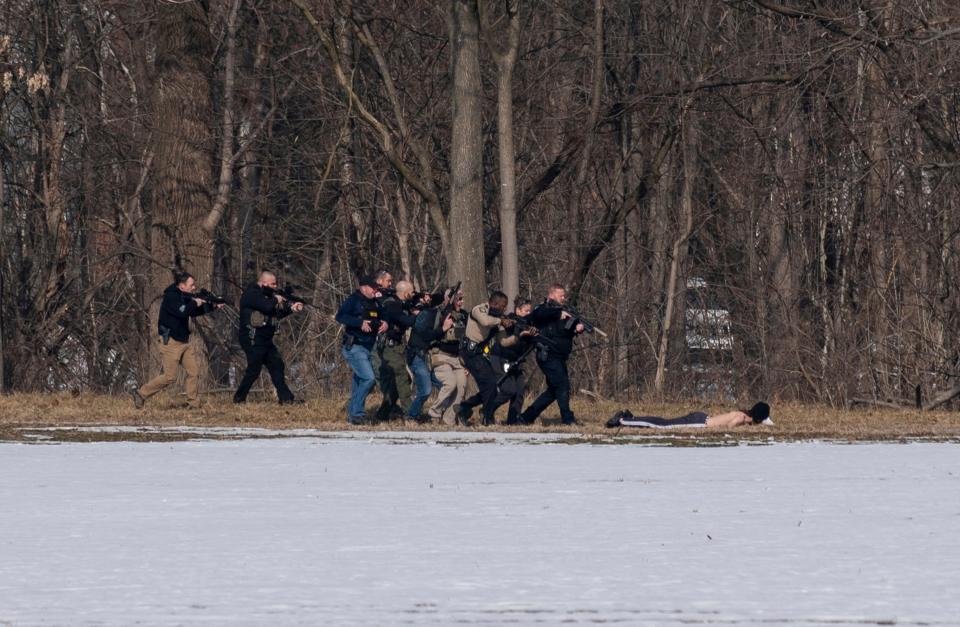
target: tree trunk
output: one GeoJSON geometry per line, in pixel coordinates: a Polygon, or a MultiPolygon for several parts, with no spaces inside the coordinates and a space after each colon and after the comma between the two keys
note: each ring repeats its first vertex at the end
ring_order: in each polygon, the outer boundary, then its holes
{"type": "Polygon", "coordinates": [[[216,195],[209,213],[203,218],[202,226],[212,239],[229,202],[233,182],[234,160],[234,127],[235,111],[234,98],[236,78],[236,48],[238,16],[243,0],[234,0],[228,16],[226,32],[226,49],[224,64],[223,108],[220,155],[220,169],[216,195]]]}
{"type": "Polygon", "coordinates": [[[499,171],[500,177],[500,202],[499,217],[501,238],[502,288],[511,303],[515,303],[519,290],[519,254],[517,238],[516,195],[516,169],[513,130],[513,73],[518,51],[520,26],[518,7],[515,2],[508,3],[509,21],[506,48],[500,52],[494,48],[494,55],[498,68],[497,113],[499,171]]]}
{"type": "Polygon", "coordinates": [[[451,148],[451,186],[449,220],[450,246],[447,251],[448,281],[462,281],[466,306],[471,307],[486,300],[486,294],[482,194],[482,173],[481,82],[479,58],[479,18],[476,0],[453,0],[452,13],[451,44],[453,56],[452,133],[451,148]]]}
{"type": "Polygon", "coordinates": [[[666,301],[657,359],[657,369],[655,374],[654,387],[658,395],[662,394],[665,381],[665,373],[668,350],[676,300],[685,293],[685,289],[679,288],[681,267],[686,257],[685,247],[693,229],[693,183],[696,172],[695,161],[697,157],[696,130],[693,120],[695,114],[687,110],[683,124],[682,158],[683,180],[681,199],[681,222],[678,237],[674,240],[672,248],[669,277],[666,289],[666,301]]]}
{"type": "MultiPolygon", "coordinates": [[[[210,134],[213,118],[210,97],[210,60],[213,48],[206,11],[199,2],[181,3],[160,2],[158,8],[155,90],[153,94],[154,110],[156,181],[154,193],[151,240],[152,257],[163,262],[152,271],[151,318],[157,316],[161,292],[171,283],[171,271],[181,269],[191,272],[200,286],[209,286],[213,272],[213,241],[201,225],[211,208],[211,183],[212,143],[210,134]]],[[[202,371],[207,370],[203,359],[202,371]]]]}
{"type": "Polygon", "coordinates": [[[7,301],[5,297],[5,276],[7,265],[6,256],[2,253],[7,247],[5,239],[5,203],[6,205],[3,154],[0,150],[0,241],[4,242],[4,246],[0,246],[0,394],[4,394],[6,390],[6,373],[5,368],[6,354],[4,349],[5,327],[5,305],[7,301]]]}

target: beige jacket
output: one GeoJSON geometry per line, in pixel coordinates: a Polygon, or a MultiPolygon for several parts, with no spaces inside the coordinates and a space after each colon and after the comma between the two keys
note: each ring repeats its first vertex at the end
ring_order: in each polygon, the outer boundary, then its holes
{"type": "Polygon", "coordinates": [[[483,303],[476,306],[472,309],[468,318],[465,335],[470,340],[477,343],[483,343],[491,334],[491,332],[497,327],[496,340],[504,346],[510,346],[514,344],[518,341],[517,337],[513,335],[507,335],[504,330],[500,327],[501,320],[500,318],[489,315],[489,303],[483,303]]]}

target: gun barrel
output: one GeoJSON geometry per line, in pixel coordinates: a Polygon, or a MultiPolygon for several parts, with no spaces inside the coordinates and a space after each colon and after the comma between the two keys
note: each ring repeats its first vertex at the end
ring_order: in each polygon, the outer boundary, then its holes
{"type": "Polygon", "coordinates": [[[225,298],[221,297],[206,289],[202,288],[194,292],[193,296],[208,303],[215,304],[226,304],[227,302],[225,298]]]}

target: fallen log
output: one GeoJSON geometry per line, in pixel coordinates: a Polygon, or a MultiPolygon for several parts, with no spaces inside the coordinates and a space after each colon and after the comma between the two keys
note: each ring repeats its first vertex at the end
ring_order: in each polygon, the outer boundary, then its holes
{"type": "Polygon", "coordinates": [[[923,405],[923,411],[929,411],[938,407],[941,405],[946,403],[960,395],[960,385],[955,385],[954,387],[939,394],[923,405]]]}

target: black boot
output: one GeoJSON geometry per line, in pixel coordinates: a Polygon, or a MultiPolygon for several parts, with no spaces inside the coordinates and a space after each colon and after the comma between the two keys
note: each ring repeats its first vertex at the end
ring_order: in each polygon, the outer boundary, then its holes
{"type": "Polygon", "coordinates": [[[472,413],[472,409],[468,406],[461,404],[457,407],[456,416],[456,424],[463,426],[469,426],[472,413]]]}

